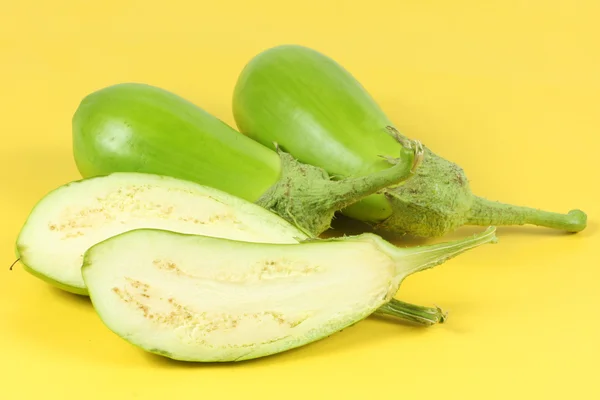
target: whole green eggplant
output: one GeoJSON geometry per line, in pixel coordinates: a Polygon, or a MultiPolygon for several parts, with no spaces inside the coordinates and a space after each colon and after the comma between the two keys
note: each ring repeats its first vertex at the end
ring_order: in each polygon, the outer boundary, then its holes
{"type": "MultiPolygon", "coordinates": [[[[330,174],[341,177],[365,176],[386,167],[380,155],[391,157],[401,149],[399,142],[406,140],[365,89],[347,70],[330,58],[312,49],[295,45],[285,45],[269,49],[257,55],[246,65],[240,75],[234,91],[233,110],[236,123],[241,132],[267,146],[275,142],[301,162],[324,168],[330,174]]],[[[377,230],[426,237],[441,236],[463,225],[517,225],[530,224],[574,232],[582,231],[586,225],[587,215],[579,210],[572,210],[566,215],[490,201],[472,194],[468,181],[462,168],[425,148],[423,161],[414,176],[400,184],[368,197],[343,210],[347,216],[374,224],[377,230]]]]}
{"type": "Polygon", "coordinates": [[[170,176],[216,188],[271,210],[314,237],[328,229],[335,212],[379,190],[408,178],[419,161],[421,148],[419,142],[403,141],[404,145],[397,146],[393,166],[382,158],[382,168],[367,176],[333,181],[323,169],[300,163],[283,151],[276,152],[241,134],[223,122],[192,103],[166,90],[145,84],[124,83],[107,87],[90,94],[82,100],[73,117],[73,152],[77,167],[84,178],[119,172],[139,172],[170,176]]]}

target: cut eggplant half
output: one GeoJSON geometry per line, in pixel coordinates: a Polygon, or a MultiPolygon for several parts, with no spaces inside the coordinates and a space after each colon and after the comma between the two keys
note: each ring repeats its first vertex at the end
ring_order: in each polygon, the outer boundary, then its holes
{"type": "Polygon", "coordinates": [[[95,245],[86,252],[82,274],[95,310],[108,328],[126,341],[147,351],[178,360],[201,362],[218,362],[248,360],[281,352],[324,338],[360,321],[391,300],[406,276],[441,263],[457,254],[495,240],[495,228],[490,228],[483,233],[452,242],[409,248],[398,248],[375,235],[369,234],[322,240],[309,240],[294,244],[255,243],[151,229],[138,229],[115,236],[95,245]]]}
{"type": "Polygon", "coordinates": [[[212,188],[170,177],[139,173],[115,173],[108,176],[89,178],[64,185],[46,195],[32,210],[17,239],[17,253],[25,269],[36,276],[65,290],[79,294],[88,294],[80,272],[85,251],[93,245],[115,235],[131,230],[142,228],[162,229],[190,234],[198,234],[253,242],[292,243],[307,238],[305,234],[273,213],[259,206],[212,188]]]}

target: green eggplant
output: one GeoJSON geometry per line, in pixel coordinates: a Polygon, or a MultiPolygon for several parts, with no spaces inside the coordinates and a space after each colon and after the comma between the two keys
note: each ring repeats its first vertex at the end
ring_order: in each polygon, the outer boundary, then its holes
{"type": "Polygon", "coordinates": [[[417,141],[403,141],[394,157],[380,159],[386,166],[366,176],[337,180],[332,179],[322,168],[300,163],[287,153],[280,150],[274,151],[252,140],[189,101],[169,91],[149,85],[136,83],[123,83],[101,89],[86,96],[80,103],[72,119],[73,153],[78,170],[86,178],[118,172],[139,172],[170,176],[213,187],[269,209],[313,236],[317,236],[329,228],[335,212],[369,195],[407,179],[413,174],[421,158],[422,148],[417,141]]]}
{"type": "Polygon", "coordinates": [[[95,310],[107,328],[128,342],[148,352],[183,361],[204,362],[240,361],[272,355],[322,339],[362,320],[392,299],[407,276],[434,266],[455,255],[495,240],[494,227],[482,233],[453,242],[401,249],[370,233],[354,236],[297,243],[258,243],[153,229],[136,229],[113,236],[91,247],[84,255],[82,274],[95,310]]]}
{"type": "MultiPolygon", "coordinates": [[[[342,178],[366,176],[387,167],[382,157],[393,157],[401,148],[400,143],[409,139],[402,135],[368,92],[350,73],[334,60],[313,49],[296,45],[282,45],[263,51],[250,60],[241,72],[235,86],[232,105],[235,122],[242,133],[269,147],[275,142],[299,161],[323,168],[331,175],[342,178]]],[[[563,214],[495,202],[476,196],[471,192],[468,179],[460,166],[443,158],[424,146],[424,159],[413,177],[353,204],[341,211],[348,216],[372,224],[377,231],[426,237],[441,236],[463,225],[519,225],[530,224],[573,232],[581,231],[586,227],[587,217],[583,211],[575,209],[563,214]]]]}

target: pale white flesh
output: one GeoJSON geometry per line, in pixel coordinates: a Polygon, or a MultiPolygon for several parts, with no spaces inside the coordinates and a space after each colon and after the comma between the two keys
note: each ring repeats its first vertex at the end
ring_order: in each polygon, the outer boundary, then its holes
{"type": "Polygon", "coordinates": [[[254,204],[212,188],[173,178],[141,173],[117,173],[106,176],[86,179],[65,185],[48,194],[35,206],[18,237],[17,248],[21,261],[32,273],[66,290],[81,294],[87,294],[81,273],[84,252],[93,245],[112,236],[134,229],[151,228],[255,242],[278,243],[294,243],[297,239],[305,239],[306,235],[273,213],[254,204]]]}
{"type": "Polygon", "coordinates": [[[398,276],[397,264],[376,241],[359,237],[297,244],[259,244],[154,230],[136,230],[109,239],[91,248],[86,255],[83,274],[94,307],[106,326],[125,340],[148,351],[174,359],[192,361],[234,361],[260,357],[297,347],[330,335],[368,316],[395,294],[403,276],[398,276]]]}

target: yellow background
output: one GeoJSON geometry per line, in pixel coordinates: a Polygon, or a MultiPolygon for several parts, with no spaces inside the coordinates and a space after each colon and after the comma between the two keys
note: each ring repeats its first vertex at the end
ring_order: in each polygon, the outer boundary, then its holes
{"type": "MultiPolygon", "coordinates": [[[[598,370],[600,328],[598,287],[600,280],[598,227],[599,199],[600,59],[598,1],[444,1],[440,0],[347,2],[339,0],[259,1],[25,1],[3,1],[0,7],[0,173],[0,261],[7,268],[0,270],[0,398],[122,399],[163,398],[372,398],[413,399],[600,398],[598,370]],[[588,213],[589,228],[576,236],[531,227],[499,229],[499,244],[476,249],[439,267],[407,279],[398,296],[425,305],[437,304],[451,312],[447,324],[422,329],[373,317],[320,342],[273,357],[234,365],[190,365],[145,354],[109,332],[96,316],[88,300],[53,289],[17,267],[9,272],[15,238],[31,207],[49,190],[79,177],[71,155],[70,119],[81,98],[93,90],[122,81],[146,82],[175,91],[232,125],[231,94],[238,72],[255,53],[281,43],[297,43],[315,48],[338,60],[362,82],[403,132],[464,167],[475,192],[485,197],[562,212],[579,207],[588,213]]],[[[473,232],[469,227],[448,238],[473,232]]]]}

